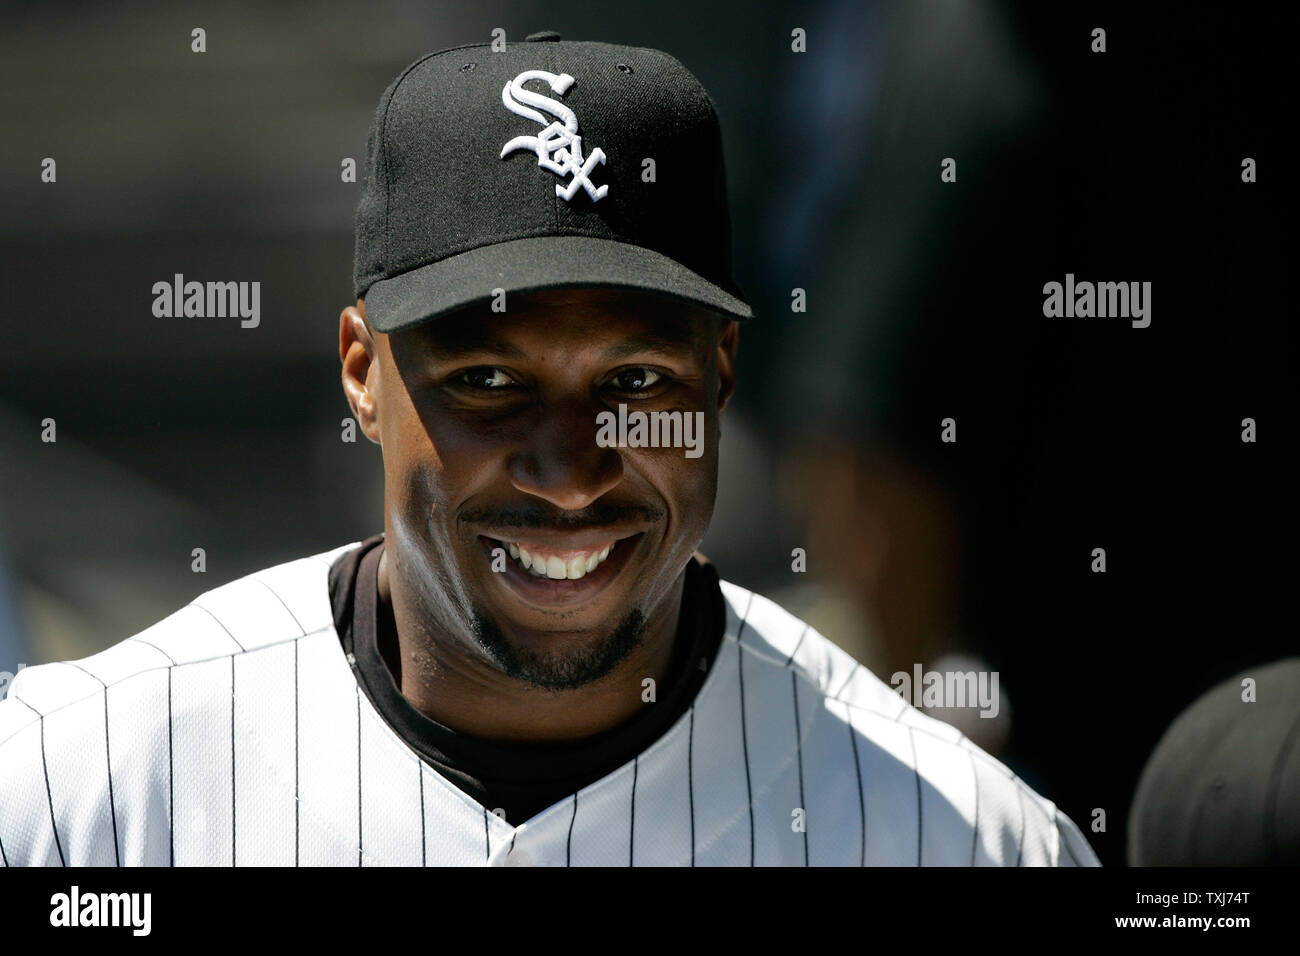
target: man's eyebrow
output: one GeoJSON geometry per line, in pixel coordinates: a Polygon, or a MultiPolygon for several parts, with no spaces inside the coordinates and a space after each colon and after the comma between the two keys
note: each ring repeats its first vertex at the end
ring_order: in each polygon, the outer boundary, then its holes
{"type": "Polygon", "coordinates": [[[473,335],[466,335],[447,339],[427,339],[424,349],[432,359],[449,361],[473,355],[489,355],[518,360],[527,359],[527,354],[520,348],[506,341],[487,336],[473,335]]]}
{"type": "Polygon", "coordinates": [[[664,353],[675,356],[685,353],[693,353],[695,348],[695,337],[688,332],[684,334],[675,334],[656,332],[647,332],[638,334],[606,349],[603,354],[606,359],[613,360],[651,352],[664,353]]]}

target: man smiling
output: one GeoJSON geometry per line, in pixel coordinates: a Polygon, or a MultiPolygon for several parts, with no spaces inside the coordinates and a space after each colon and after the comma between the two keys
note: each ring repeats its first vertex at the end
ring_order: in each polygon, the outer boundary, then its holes
{"type": "Polygon", "coordinates": [[[384,92],[370,133],[367,177],[358,208],[354,294],[338,321],[343,390],[363,433],[383,450],[385,521],[382,534],[247,576],[209,592],[150,629],[84,661],[27,668],[0,709],[0,849],[5,864],[874,865],[1096,865],[1096,857],[1067,816],[951,727],[924,716],[823,636],[764,597],[725,581],[697,550],[713,512],[723,414],[735,387],[739,323],[753,315],[731,277],[730,231],[718,120],[706,92],[680,63],[657,50],[572,42],[541,32],[500,52],[468,45],[418,59],[384,92]],[[601,441],[600,422],[619,407],[702,422],[697,455],[656,443],[601,441]]]}
{"type": "Polygon", "coordinates": [[[426,713],[452,717],[487,737],[577,737],[616,723],[639,710],[643,678],[663,679],[683,595],[683,570],[707,528],[715,494],[718,418],[734,384],[736,324],[667,298],[615,289],[574,289],[520,296],[502,316],[470,308],[415,329],[386,336],[369,330],[362,301],[342,314],[341,347],[345,390],[363,432],[385,450],[387,548],[377,566],[380,601],[394,611],[403,674],[428,675],[403,679],[402,692],[426,713]],[[703,410],[714,434],[708,461],[689,461],[667,450],[601,448],[594,442],[596,416],[613,403],[630,401],[647,408],[703,410]]]}

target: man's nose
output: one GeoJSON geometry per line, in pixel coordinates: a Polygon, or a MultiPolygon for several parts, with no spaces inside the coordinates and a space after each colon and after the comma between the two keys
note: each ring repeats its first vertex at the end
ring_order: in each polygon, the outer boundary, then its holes
{"type": "Polygon", "coordinates": [[[518,490],[543,499],[563,510],[578,510],[588,506],[618,484],[623,474],[622,458],[617,448],[597,446],[597,410],[590,402],[576,400],[547,407],[540,421],[527,440],[514,454],[509,466],[511,481],[518,490]]]}

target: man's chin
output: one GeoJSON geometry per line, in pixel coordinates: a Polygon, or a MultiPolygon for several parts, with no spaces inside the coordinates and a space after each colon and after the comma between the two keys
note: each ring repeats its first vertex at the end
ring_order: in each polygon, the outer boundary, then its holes
{"type": "Polygon", "coordinates": [[[477,608],[472,623],[475,640],[505,675],[535,686],[550,690],[572,690],[588,685],[608,675],[638,646],[644,636],[645,616],[639,608],[634,608],[614,628],[589,636],[571,631],[506,631],[493,616],[477,608]]]}

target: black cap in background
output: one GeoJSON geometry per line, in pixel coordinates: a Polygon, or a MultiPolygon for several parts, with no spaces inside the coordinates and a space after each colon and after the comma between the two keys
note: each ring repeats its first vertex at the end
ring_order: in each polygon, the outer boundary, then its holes
{"type": "Polygon", "coordinates": [[[1140,777],[1129,819],[1128,857],[1131,866],[1200,866],[1291,865],[1300,863],[1300,658],[1290,658],[1246,671],[1211,689],[1180,715],[1162,737],[1140,777]],[[1254,678],[1256,701],[1244,702],[1242,679],[1254,678]]]}

